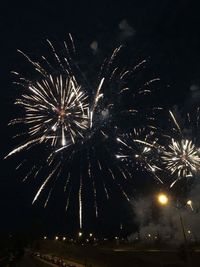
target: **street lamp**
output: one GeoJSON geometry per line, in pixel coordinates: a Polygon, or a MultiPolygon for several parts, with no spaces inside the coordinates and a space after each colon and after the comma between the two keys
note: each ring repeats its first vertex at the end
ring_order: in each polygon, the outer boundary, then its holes
{"type": "Polygon", "coordinates": [[[163,193],[159,193],[161,194],[158,194],[157,199],[160,204],[164,206],[168,204],[169,200],[167,195],[163,193]]]}
{"type": "Polygon", "coordinates": [[[192,200],[189,199],[186,203],[191,209],[193,212],[193,204],[192,200]]]}
{"type": "MultiPolygon", "coordinates": [[[[183,220],[181,213],[178,208],[177,206],[176,210],[177,209],[179,216],[181,228],[183,235],[185,246],[187,261],[189,267],[190,264],[190,257],[188,247],[188,243],[186,235],[186,232],[183,220]]],[[[160,193],[159,195],[158,193],[157,199],[159,203],[163,206],[167,205],[169,201],[168,196],[166,194],[162,193],[160,193]]],[[[187,205],[192,205],[192,201],[190,200],[188,200],[187,203],[187,205]]]]}
{"type": "Polygon", "coordinates": [[[80,237],[82,237],[82,232],[79,232],[78,235],[80,237]]]}

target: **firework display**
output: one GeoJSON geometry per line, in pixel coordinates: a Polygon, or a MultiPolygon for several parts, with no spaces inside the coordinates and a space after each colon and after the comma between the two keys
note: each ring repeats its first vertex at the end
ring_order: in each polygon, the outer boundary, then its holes
{"type": "Polygon", "coordinates": [[[53,61],[44,56],[39,60],[35,61],[25,54],[19,51],[28,61],[32,65],[35,78],[27,78],[17,72],[13,72],[18,79],[15,83],[23,87],[23,92],[14,104],[23,108],[23,115],[10,121],[10,125],[23,125],[25,130],[22,134],[21,141],[5,158],[12,156],[23,151],[26,156],[16,168],[26,170],[26,174],[22,181],[27,181],[30,177],[40,177],[40,183],[33,199],[33,204],[39,197],[43,191],[45,196],[44,205],[46,207],[54,191],[57,181],[62,180],[60,184],[64,187],[67,211],[75,195],[79,208],[79,225],[82,229],[86,206],[84,199],[87,194],[92,196],[94,211],[96,218],[99,214],[98,203],[102,198],[109,199],[115,187],[128,202],[130,197],[124,188],[132,176],[130,169],[141,170],[154,177],[158,182],[163,183],[163,176],[170,175],[173,179],[172,186],[180,179],[193,176],[198,172],[200,165],[200,153],[197,135],[198,131],[198,113],[195,127],[191,127],[192,117],[187,113],[187,127],[180,125],[174,113],[170,111],[170,122],[167,129],[161,129],[156,123],[151,111],[159,108],[149,106],[145,109],[141,99],[151,92],[151,85],[160,80],[156,77],[147,81],[143,79],[141,84],[134,85],[135,74],[141,71],[147,60],[142,60],[133,67],[121,67],[116,60],[122,48],[121,46],[115,49],[109,57],[104,62],[93,86],[89,87],[83,74],[72,58],[75,53],[75,47],[70,34],[70,46],[64,42],[65,55],[57,53],[52,43],[48,41],[53,57],[53,61]],[[37,151],[31,154],[33,149],[38,147],[38,151],[42,151],[42,159],[36,161],[32,155],[37,155],[37,151]],[[27,161],[31,168],[26,168],[27,161]]]}
{"type": "MultiPolygon", "coordinates": [[[[25,159],[17,166],[16,170],[25,169],[27,174],[22,181],[25,181],[32,177],[40,177],[41,183],[33,199],[33,203],[38,199],[42,192],[46,195],[45,208],[53,194],[57,181],[61,179],[66,197],[66,210],[68,210],[71,200],[76,194],[79,205],[79,224],[81,229],[83,223],[84,195],[92,191],[95,214],[98,217],[98,202],[102,197],[102,193],[107,200],[110,196],[115,186],[128,201],[129,198],[123,187],[123,183],[127,182],[131,174],[125,167],[119,165],[113,154],[113,149],[116,145],[116,134],[121,128],[125,128],[124,123],[129,123],[140,114],[138,107],[141,107],[142,98],[151,92],[151,84],[160,80],[156,77],[152,79],[133,86],[134,74],[142,69],[147,60],[141,61],[131,68],[121,67],[115,62],[122,48],[121,46],[115,49],[109,58],[105,59],[92,90],[83,82],[84,76],[71,57],[76,53],[71,35],[69,35],[70,43],[64,42],[65,55],[58,53],[50,41],[48,43],[52,51],[53,59],[42,56],[40,60],[35,61],[23,52],[19,51],[28,61],[31,65],[36,78],[27,78],[17,72],[13,72],[19,79],[14,83],[24,88],[20,98],[16,100],[16,104],[23,108],[23,115],[19,118],[14,118],[9,125],[24,125],[25,130],[22,134],[24,140],[8,154],[5,159],[22,151],[25,153],[25,159]],[[43,158],[37,161],[31,156],[37,153],[31,155],[33,149],[37,149],[42,150],[43,158]],[[27,162],[32,167],[27,170],[26,166],[27,162]]],[[[138,148],[145,157],[141,161],[143,167],[153,170],[156,166],[148,162],[151,148],[137,141],[138,148]]],[[[149,115],[143,108],[144,120],[148,119],[149,115]]]]}

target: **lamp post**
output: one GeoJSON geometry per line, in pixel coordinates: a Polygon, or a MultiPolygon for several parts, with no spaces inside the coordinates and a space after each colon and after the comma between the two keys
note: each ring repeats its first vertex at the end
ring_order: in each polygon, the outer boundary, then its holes
{"type": "MultiPolygon", "coordinates": [[[[188,242],[186,234],[186,232],[183,220],[181,213],[182,212],[180,212],[178,207],[175,208],[177,209],[179,216],[181,229],[183,234],[185,249],[186,256],[187,258],[187,263],[189,267],[190,265],[190,261],[191,263],[190,256],[188,246],[188,242]]],[[[166,206],[169,202],[169,199],[167,195],[168,194],[162,193],[158,194],[157,197],[158,203],[162,205],[162,206],[166,206]]],[[[192,206],[192,202],[193,201],[189,200],[187,201],[187,205],[192,206]]]]}

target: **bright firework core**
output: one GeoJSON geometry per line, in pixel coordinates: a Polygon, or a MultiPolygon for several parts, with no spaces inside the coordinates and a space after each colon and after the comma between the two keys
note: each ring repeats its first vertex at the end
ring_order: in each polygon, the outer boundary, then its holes
{"type": "Polygon", "coordinates": [[[66,115],[67,116],[71,114],[72,113],[65,113],[67,112],[63,109],[58,110],[60,109],[57,110],[58,114],[58,118],[63,121],[64,121],[66,115]]]}

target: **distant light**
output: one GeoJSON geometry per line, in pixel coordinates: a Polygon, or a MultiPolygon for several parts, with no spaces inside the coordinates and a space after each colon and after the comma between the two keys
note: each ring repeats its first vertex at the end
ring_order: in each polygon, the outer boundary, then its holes
{"type": "Polygon", "coordinates": [[[82,237],[82,232],[79,232],[78,235],[80,237],[82,237]]]}
{"type": "Polygon", "coordinates": [[[60,238],[57,236],[55,236],[55,240],[58,240],[60,238]]]}
{"type": "Polygon", "coordinates": [[[47,238],[47,236],[44,236],[43,239],[46,240],[47,238]]]}
{"type": "Polygon", "coordinates": [[[160,193],[162,194],[159,194],[157,198],[158,202],[162,205],[167,205],[168,203],[168,196],[166,194],[160,193]]]}
{"type": "Polygon", "coordinates": [[[66,237],[63,237],[63,241],[67,240],[66,239],[66,237]]]}
{"type": "Polygon", "coordinates": [[[191,209],[193,212],[193,204],[192,200],[189,199],[186,203],[191,209]]]}
{"type": "Polygon", "coordinates": [[[148,234],[148,237],[151,237],[151,234],[148,234]]]}
{"type": "Polygon", "coordinates": [[[116,236],[115,239],[118,240],[120,238],[116,236]]]}
{"type": "Polygon", "coordinates": [[[188,230],[188,234],[191,234],[191,232],[192,231],[188,230]]]}
{"type": "Polygon", "coordinates": [[[97,52],[98,48],[98,43],[95,39],[90,45],[90,48],[95,52],[97,52]]]}
{"type": "Polygon", "coordinates": [[[91,233],[88,235],[91,237],[94,235],[91,233]]]}

